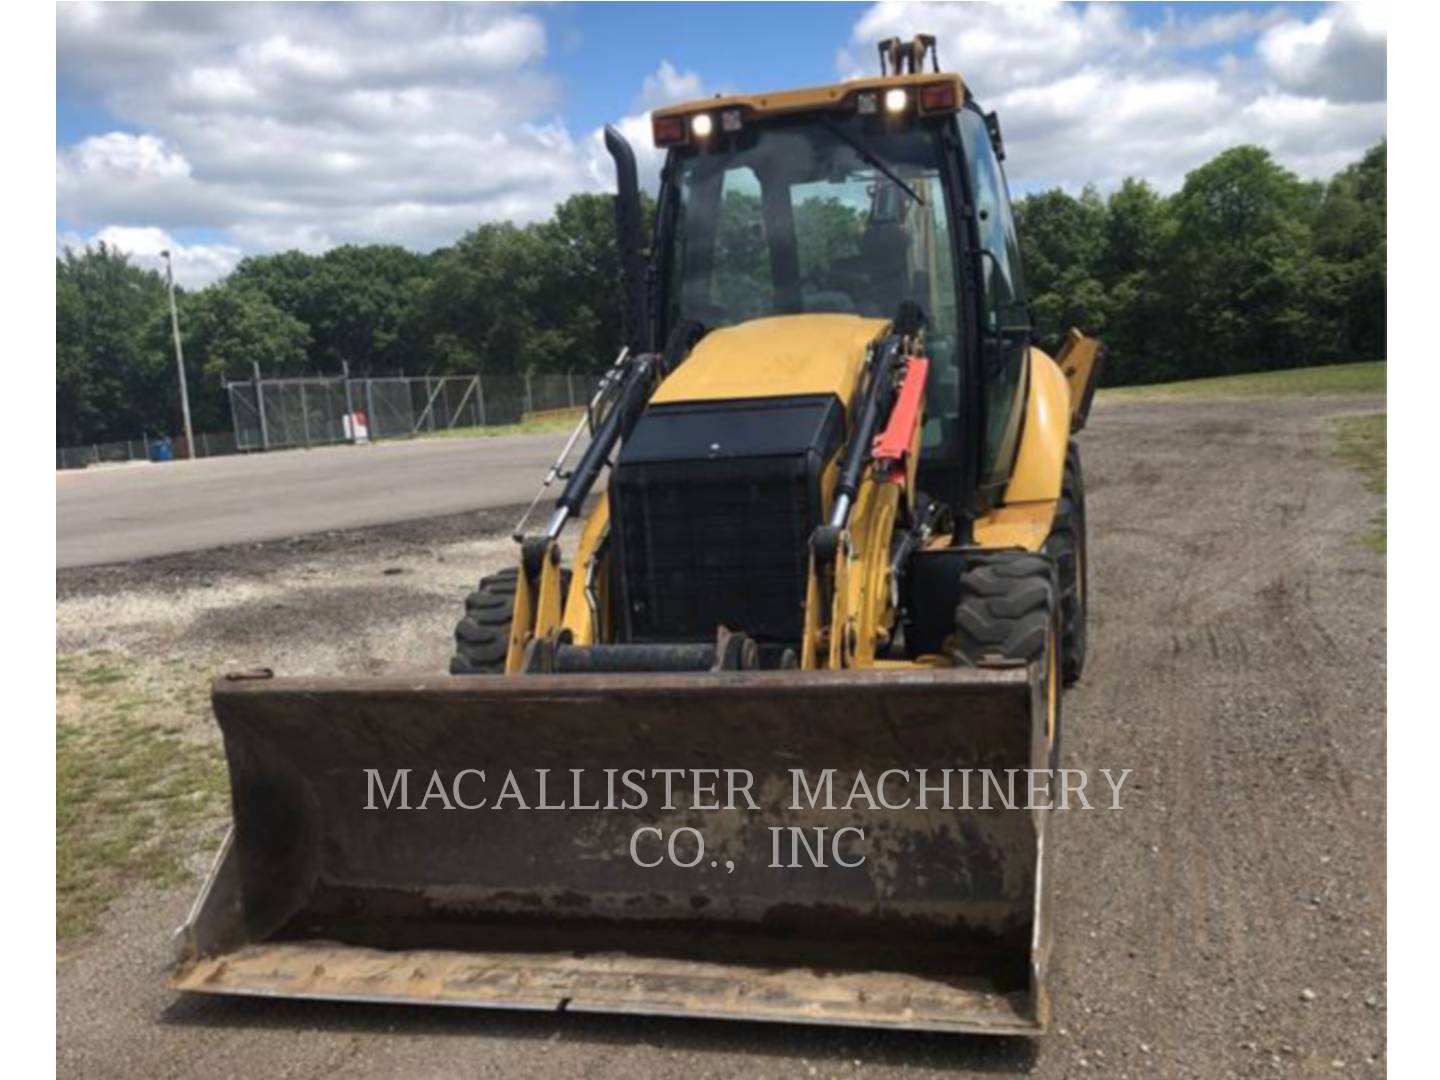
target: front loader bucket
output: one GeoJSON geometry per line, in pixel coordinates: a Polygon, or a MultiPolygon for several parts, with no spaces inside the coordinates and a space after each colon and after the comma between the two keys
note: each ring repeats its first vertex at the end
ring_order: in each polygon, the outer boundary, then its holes
{"type": "Polygon", "coordinates": [[[1035,670],[936,670],[536,676],[366,680],[220,679],[212,697],[227,749],[235,826],[184,929],[174,984],[184,991],[805,1022],[998,1034],[1035,1034],[1045,1026],[1044,811],[1002,808],[992,781],[982,810],[983,773],[1046,768],[1046,727],[1035,670]]]}

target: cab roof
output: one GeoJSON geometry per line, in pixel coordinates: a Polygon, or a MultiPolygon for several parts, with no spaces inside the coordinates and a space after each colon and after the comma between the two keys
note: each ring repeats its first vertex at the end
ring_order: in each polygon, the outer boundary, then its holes
{"type": "Polygon", "coordinates": [[[954,86],[954,100],[957,104],[965,102],[967,90],[959,74],[947,72],[936,72],[863,78],[836,84],[757,94],[716,95],[710,98],[694,100],[654,110],[651,119],[678,116],[683,117],[706,111],[739,108],[750,118],[754,118],[849,107],[858,93],[885,91],[895,87],[907,89],[947,82],[954,86]]]}

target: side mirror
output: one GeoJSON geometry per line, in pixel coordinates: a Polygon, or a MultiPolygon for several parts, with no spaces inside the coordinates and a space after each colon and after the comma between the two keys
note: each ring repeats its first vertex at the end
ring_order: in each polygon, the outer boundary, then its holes
{"type": "Polygon", "coordinates": [[[614,162],[617,181],[615,212],[617,244],[620,258],[624,299],[623,310],[623,336],[625,345],[636,355],[652,351],[645,253],[636,161],[632,147],[616,128],[607,124],[604,129],[605,145],[614,162]]]}

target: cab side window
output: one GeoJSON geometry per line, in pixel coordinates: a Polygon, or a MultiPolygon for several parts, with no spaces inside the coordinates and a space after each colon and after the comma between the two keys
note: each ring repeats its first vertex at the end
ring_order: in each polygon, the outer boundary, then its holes
{"type": "Polygon", "coordinates": [[[987,293],[993,290],[992,311],[1023,304],[1025,298],[1018,238],[1004,174],[993,150],[983,118],[972,108],[961,111],[960,121],[962,136],[978,221],[981,244],[993,257],[986,257],[987,293]]]}

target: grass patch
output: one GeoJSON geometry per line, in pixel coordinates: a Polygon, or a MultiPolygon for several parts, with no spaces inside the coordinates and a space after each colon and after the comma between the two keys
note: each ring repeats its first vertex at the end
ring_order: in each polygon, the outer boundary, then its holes
{"type": "Polygon", "coordinates": [[[1305,396],[1374,393],[1383,393],[1386,388],[1386,370],[1384,361],[1290,369],[1150,385],[1109,388],[1100,391],[1105,397],[1118,399],[1205,396],[1210,397],[1305,396]]]}
{"type": "Polygon", "coordinates": [[[583,413],[578,410],[574,416],[539,419],[512,424],[492,426],[473,426],[418,433],[417,438],[470,438],[562,432],[568,432],[574,429],[583,413]]]}
{"type": "Polygon", "coordinates": [[[112,900],[131,884],[142,882],[164,886],[180,883],[188,877],[184,862],[200,848],[204,825],[222,819],[229,783],[219,752],[184,739],[163,717],[174,707],[152,702],[137,692],[119,659],[102,653],[57,658],[56,800],[57,936],[62,941],[87,933],[112,900]]]}
{"type": "MultiPolygon", "coordinates": [[[[1339,424],[1336,454],[1341,461],[1360,472],[1369,490],[1380,495],[1386,495],[1386,414],[1374,414],[1343,419],[1339,424]]],[[[1364,538],[1364,544],[1383,555],[1387,550],[1386,516],[1383,508],[1373,521],[1371,530],[1364,538]]]]}

